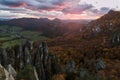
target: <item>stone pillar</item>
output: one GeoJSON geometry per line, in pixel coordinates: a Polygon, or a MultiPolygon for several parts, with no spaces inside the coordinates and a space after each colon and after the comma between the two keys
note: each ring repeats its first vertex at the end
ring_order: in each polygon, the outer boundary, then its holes
{"type": "Polygon", "coordinates": [[[8,58],[7,55],[6,49],[3,49],[1,55],[1,62],[2,66],[6,68],[7,70],[7,64],[8,66],[7,59],[8,58]]]}
{"type": "Polygon", "coordinates": [[[31,65],[31,56],[29,52],[29,50],[26,46],[25,49],[25,65],[31,65]]]}
{"type": "Polygon", "coordinates": [[[67,75],[66,80],[74,80],[75,79],[76,69],[74,60],[69,61],[66,65],[65,69],[66,75],[67,75]]]}

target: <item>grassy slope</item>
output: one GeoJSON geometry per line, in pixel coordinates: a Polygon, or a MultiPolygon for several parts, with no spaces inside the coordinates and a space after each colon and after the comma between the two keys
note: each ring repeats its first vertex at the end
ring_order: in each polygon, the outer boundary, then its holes
{"type": "Polygon", "coordinates": [[[3,48],[7,48],[13,46],[14,46],[21,43],[27,39],[23,39],[25,38],[29,39],[33,41],[47,40],[48,38],[40,35],[42,34],[38,32],[28,31],[23,31],[22,28],[10,26],[0,26],[0,31],[1,29],[0,36],[0,47],[3,48]],[[16,36],[16,33],[20,33],[24,38],[16,38],[15,34],[16,36]],[[14,30],[14,32],[6,32],[10,30],[14,30]]]}

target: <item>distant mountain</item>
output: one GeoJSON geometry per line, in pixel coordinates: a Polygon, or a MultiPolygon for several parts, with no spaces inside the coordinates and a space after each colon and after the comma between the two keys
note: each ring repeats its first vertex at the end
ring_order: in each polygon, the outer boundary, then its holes
{"type": "Polygon", "coordinates": [[[51,37],[61,36],[65,33],[71,31],[73,31],[73,29],[71,29],[71,27],[75,28],[74,30],[78,30],[78,28],[82,28],[80,27],[84,25],[84,24],[77,22],[73,21],[65,23],[63,22],[66,22],[59,19],[57,19],[57,18],[53,20],[49,20],[48,18],[42,18],[38,19],[34,18],[20,18],[18,19],[14,19],[6,21],[0,21],[0,25],[16,26],[18,26],[24,28],[22,29],[28,30],[32,30],[37,31],[43,33],[43,35],[51,37]],[[69,25],[69,24],[73,24],[74,25],[69,25]]]}
{"type": "Polygon", "coordinates": [[[0,18],[0,21],[8,21],[12,19],[8,19],[0,18]]]}
{"type": "Polygon", "coordinates": [[[77,19],[79,20],[62,20],[62,22],[67,23],[73,22],[71,23],[75,22],[73,23],[78,23],[85,24],[92,21],[93,20],[83,20],[79,19],[81,20],[77,19]]]}
{"type": "Polygon", "coordinates": [[[21,18],[19,19],[14,19],[7,21],[2,21],[1,20],[0,25],[4,25],[15,26],[19,26],[24,28],[27,29],[27,28],[32,30],[34,28],[35,24],[36,26],[41,25],[41,26],[46,25],[47,22],[48,24],[49,20],[44,18],[40,19],[30,18],[21,18]]]}
{"type": "MultiPolygon", "coordinates": [[[[55,41],[61,42],[61,40],[64,45],[64,41],[67,41],[65,45],[67,44],[68,40],[71,41],[78,40],[78,41],[84,38],[85,39],[95,39],[93,38],[98,37],[102,39],[104,37],[108,38],[109,40],[108,44],[110,42],[113,37],[118,36],[118,41],[120,38],[120,11],[116,11],[110,10],[109,12],[100,18],[96,20],[94,20],[90,22],[81,28],[80,27],[79,32],[72,32],[65,34],[64,35],[64,36],[56,38],[55,41]]],[[[81,42],[78,43],[81,44],[81,42]]],[[[73,24],[68,24],[71,25],[73,24]]],[[[110,44],[112,44],[111,42],[110,44]]],[[[76,45],[75,43],[74,45],[76,45]]]]}

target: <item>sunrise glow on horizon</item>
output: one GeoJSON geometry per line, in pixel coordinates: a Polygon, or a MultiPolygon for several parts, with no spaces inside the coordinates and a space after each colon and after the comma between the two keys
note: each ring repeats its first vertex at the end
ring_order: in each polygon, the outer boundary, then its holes
{"type": "Polygon", "coordinates": [[[56,18],[63,19],[95,19],[100,17],[105,14],[110,10],[112,9],[115,10],[120,10],[120,0],[0,0],[0,18],[4,19],[21,18],[25,17],[28,18],[47,18],[52,19],[56,18]]]}

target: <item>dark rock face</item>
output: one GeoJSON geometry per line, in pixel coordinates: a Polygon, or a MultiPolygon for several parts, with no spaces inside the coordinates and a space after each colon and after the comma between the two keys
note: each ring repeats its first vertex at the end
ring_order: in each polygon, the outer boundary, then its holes
{"type": "Polygon", "coordinates": [[[101,60],[100,58],[96,60],[96,62],[95,66],[96,70],[98,70],[105,69],[105,65],[103,61],[102,62],[102,58],[101,60]]]}
{"type": "Polygon", "coordinates": [[[66,80],[74,80],[75,79],[75,75],[77,71],[76,72],[76,68],[74,60],[69,61],[66,65],[65,70],[65,71],[67,75],[66,80]]]}
{"type": "Polygon", "coordinates": [[[7,68],[8,63],[7,62],[7,53],[5,49],[2,49],[1,52],[1,61],[0,59],[2,66],[3,64],[3,67],[7,68]]]}
{"type": "Polygon", "coordinates": [[[48,51],[48,48],[46,42],[42,42],[38,47],[34,48],[34,47],[31,42],[30,42],[30,45],[25,45],[28,44],[29,44],[29,43],[27,43],[20,45],[16,46],[12,49],[8,50],[4,49],[1,49],[0,54],[0,62],[2,66],[12,73],[11,75],[14,74],[13,76],[16,77],[17,80],[23,79],[32,80],[51,80],[53,75],[58,74],[60,73],[61,69],[59,64],[58,59],[56,55],[50,55],[48,51]],[[29,70],[27,76],[28,77],[32,77],[29,75],[29,71],[31,71],[31,75],[34,77],[30,78],[26,78],[26,75],[22,75],[25,72],[28,72],[25,70],[29,70]],[[14,72],[18,71],[17,72],[17,73],[14,72]],[[14,75],[17,74],[17,76],[14,75]],[[21,78],[21,74],[22,76],[21,78]],[[10,56],[7,56],[8,55],[10,56]]]}
{"type": "Polygon", "coordinates": [[[112,43],[114,46],[119,45],[120,45],[120,34],[119,30],[115,33],[114,34],[112,38],[112,43]]]}

